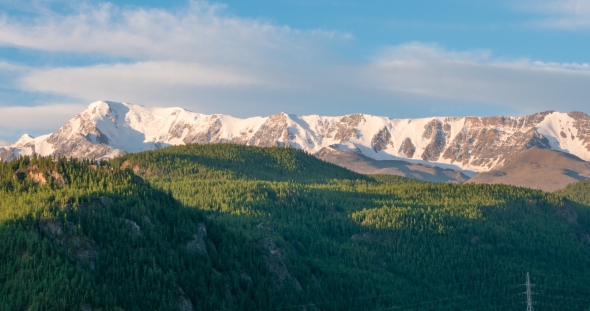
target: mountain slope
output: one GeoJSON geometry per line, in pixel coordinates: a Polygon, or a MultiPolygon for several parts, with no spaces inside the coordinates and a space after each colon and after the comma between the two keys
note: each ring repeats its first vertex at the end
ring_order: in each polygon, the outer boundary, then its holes
{"type": "Polygon", "coordinates": [[[468,181],[470,183],[499,183],[531,188],[547,191],[553,191],[561,189],[569,184],[582,180],[586,180],[590,179],[590,162],[584,161],[575,156],[561,152],[533,147],[523,152],[498,169],[487,172],[480,173],[468,181]]]}
{"type": "Polygon", "coordinates": [[[326,148],[315,154],[318,158],[362,174],[380,174],[395,175],[419,179],[432,182],[447,182],[462,183],[468,180],[468,176],[457,170],[447,169],[429,165],[395,160],[387,160],[377,161],[356,152],[347,150],[345,151],[326,148]]]}
{"type": "Polygon", "coordinates": [[[570,184],[567,187],[555,193],[562,195],[575,202],[585,205],[590,206],[590,180],[585,180],[587,181],[582,181],[570,184]]]}
{"type": "MultiPolygon", "coordinates": [[[[498,310],[518,310],[522,307],[519,284],[523,282],[522,270],[531,272],[538,291],[544,293],[536,302],[545,310],[582,309],[570,295],[566,301],[552,288],[559,288],[580,300],[588,296],[585,281],[578,267],[588,265],[589,207],[569,205],[559,196],[538,191],[501,185],[460,185],[388,181],[332,179],[318,183],[300,176],[298,180],[271,179],[250,172],[245,179],[240,167],[229,168],[223,176],[212,174],[212,170],[227,168],[228,158],[202,160],[200,154],[228,154],[227,150],[237,150],[231,145],[182,146],[137,154],[130,154],[116,160],[131,165],[154,186],[170,192],[186,206],[206,211],[210,219],[225,223],[228,227],[269,247],[289,265],[288,274],[299,282],[312,303],[305,306],[322,310],[370,310],[380,308],[402,309],[409,304],[424,309],[456,308],[477,308],[474,302],[487,301],[486,307],[498,310]],[[160,172],[147,172],[150,166],[165,168],[160,172]],[[461,286],[456,283],[469,283],[475,286],[461,286]],[[566,276],[577,275],[577,282],[566,276]],[[356,297],[373,297],[364,301],[356,297]]],[[[282,175],[282,169],[253,160],[250,170],[258,168],[268,174],[282,175]]],[[[241,147],[230,158],[238,159],[255,157],[249,152],[258,148],[241,147]]],[[[323,164],[308,156],[307,172],[320,171],[323,164]]]]}
{"type": "Polygon", "coordinates": [[[359,114],[336,117],[326,117],[314,115],[300,117],[283,113],[270,116],[241,119],[223,115],[206,115],[190,112],[180,108],[150,108],[132,104],[108,102],[95,102],[52,134],[36,138],[24,137],[10,147],[0,148],[0,157],[5,160],[17,155],[36,153],[43,155],[58,155],[82,158],[111,158],[124,153],[155,149],[171,145],[185,144],[232,143],[256,146],[289,146],[314,154],[325,148],[341,150],[355,150],[370,158],[377,160],[403,160],[420,163],[429,163],[442,167],[481,172],[500,167],[507,161],[533,146],[567,152],[590,161],[590,117],[583,113],[575,112],[569,113],[545,112],[523,117],[440,117],[417,119],[395,119],[359,114]]]}
{"type": "Polygon", "coordinates": [[[523,273],[530,271],[538,296],[535,303],[544,310],[584,310],[588,294],[587,283],[590,261],[590,215],[588,206],[570,204],[559,195],[501,185],[463,185],[426,183],[400,177],[368,178],[324,162],[300,150],[224,144],[179,146],[121,156],[98,164],[88,161],[26,157],[0,164],[0,310],[274,310],[475,309],[484,301],[486,309],[521,310],[523,273]]]}

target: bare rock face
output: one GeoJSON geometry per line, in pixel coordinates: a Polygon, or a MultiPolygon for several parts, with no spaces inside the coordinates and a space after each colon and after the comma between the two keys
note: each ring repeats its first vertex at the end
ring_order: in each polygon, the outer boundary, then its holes
{"type": "Polygon", "coordinates": [[[77,268],[83,270],[95,270],[99,255],[99,248],[96,242],[90,238],[85,236],[79,236],[74,234],[74,225],[69,222],[63,223],[59,221],[51,220],[45,220],[40,223],[41,228],[45,235],[59,245],[65,248],[67,253],[76,263],[77,268]]]}
{"type": "Polygon", "coordinates": [[[571,139],[573,140],[578,139],[585,146],[586,150],[590,151],[590,116],[584,113],[580,112],[571,112],[567,114],[574,120],[573,127],[577,133],[574,135],[570,130],[571,139]]]}
{"type": "Polygon", "coordinates": [[[269,117],[268,119],[253,136],[247,144],[251,145],[266,147],[270,147],[279,145],[279,142],[284,142],[288,140],[287,119],[287,115],[284,113],[280,113],[269,117]]]}
{"type": "Polygon", "coordinates": [[[138,236],[141,236],[142,234],[141,228],[137,223],[133,221],[128,219],[124,219],[124,220],[128,226],[131,231],[138,236]]]}
{"type": "Polygon", "coordinates": [[[425,130],[423,134],[423,138],[431,139],[430,141],[423,151],[422,155],[422,159],[427,161],[431,161],[435,162],[439,159],[441,154],[444,150],[446,146],[446,137],[445,132],[443,128],[443,123],[437,120],[434,120],[425,126],[425,130]]]}
{"type": "Polygon", "coordinates": [[[367,122],[363,115],[359,114],[354,114],[347,116],[341,118],[334,135],[334,140],[342,142],[352,139],[350,138],[359,138],[359,136],[356,128],[362,123],[367,122]]]}
{"type": "Polygon", "coordinates": [[[453,163],[459,162],[459,166],[467,166],[478,167],[477,171],[486,171],[500,166],[508,160],[532,147],[536,147],[548,149],[552,148],[547,138],[537,130],[539,126],[553,112],[545,112],[530,116],[518,118],[499,117],[477,118],[465,118],[465,125],[450,143],[443,155],[443,159],[449,160],[453,163]]]}
{"type": "Polygon", "coordinates": [[[392,141],[391,140],[391,134],[388,129],[385,127],[379,131],[373,138],[371,142],[371,145],[374,151],[376,152],[387,149],[388,147],[389,146],[394,147],[394,145],[392,141]]]}
{"type": "MultiPolygon", "coordinates": [[[[102,159],[125,154],[124,151],[115,149],[108,145],[103,143],[94,143],[90,141],[84,136],[80,134],[77,134],[61,142],[53,153],[54,156],[96,159],[102,159]]],[[[105,139],[101,139],[103,142],[105,139]]]]}
{"type": "Polygon", "coordinates": [[[199,255],[204,256],[208,256],[207,247],[206,241],[207,235],[206,225],[203,223],[199,223],[196,233],[193,235],[193,239],[185,244],[185,248],[188,252],[199,255]]]}
{"type": "Polygon", "coordinates": [[[402,143],[400,147],[400,152],[404,154],[407,158],[413,158],[416,151],[416,148],[412,142],[411,139],[406,137],[402,143]]]}
{"type": "Polygon", "coordinates": [[[194,311],[194,307],[192,303],[188,298],[182,288],[178,287],[180,294],[179,298],[178,299],[178,306],[181,311],[194,311]]]}
{"type": "Polygon", "coordinates": [[[274,276],[273,281],[274,285],[274,289],[278,291],[284,289],[288,285],[293,287],[298,291],[302,291],[302,288],[298,280],[291,275],[287,268],[286,263],[285,265],[287,259],[285,250],[278,247],[273,239],[268,238],[260,240],[259,243],[267,253],[262,257],[265,263],[267,268],[274,276]]]}
{"type": "Polygon", "coordinates": [[[8,148],[0,147],[0,161],[7,161],[11,160],[16,156],[15,149],[13,148],[8,148]]]}
{"type": "Polygon", "coordinates": [[[46,185],[50,179],[56,184],[62,185],[66,184],[66,181],[62,175],[56,171],[51,170],[45,171],[40,170],[37,165],[33,165],[25,168],[20,169],[13,174],[13,178],[18,181],[24,181],[27,177],[33,180],[33,182],[39,185],[46,185]]]}
{"type": "Polygon", "coordinates": [[[222,126],[222,125],[218,118],[214,118],[217,116],[211,116],[207,122],[211,125],[204,131],[199,131],[197,130],[189,124],[182,122],[177,123],[174,130],[173,137],[179,137],[184,131],[188,127],[189,133],[184,140],[183,140],[185,144],[202,144],[215,143],[219,141],[219,136],[222,126]]]}

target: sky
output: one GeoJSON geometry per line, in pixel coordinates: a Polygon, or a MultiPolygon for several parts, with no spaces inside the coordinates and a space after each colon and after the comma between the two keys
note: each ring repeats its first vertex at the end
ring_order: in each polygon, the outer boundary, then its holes
{"type": "Polygon", "coordinates": [[[76,1],[54,0],[0,0],[0,146],[9,144],[25,133],[35,136],[54,131],[94,101],[105,100],[163,107],[175,106],[206,114],[221,113],[239,117],[264,116],[278,113],[336,115],[362,113],[399,118],[442,116],[524,115],[547,110],[590,112],[590,0],[303,0],[229,0],[217,2],[168,0],[76,1]]]}

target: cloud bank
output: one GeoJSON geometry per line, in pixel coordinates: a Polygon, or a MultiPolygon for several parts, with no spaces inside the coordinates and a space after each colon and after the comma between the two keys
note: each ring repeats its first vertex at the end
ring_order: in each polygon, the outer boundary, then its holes
{"type": "MultiPolygon", "coordinates": [[[[556,63],[527,59],[509,59],[497,56],[490,50],[453,51],[435,43],[413,42],[381,48],[366,59],[352,59],[341,55],[338,51],[354,44],[355,38],[349,34],[326,30],[300,30],[259,20],[241,18],[227,14],[223,5],[214,5],[203,2],[191,2],[184,10],[173,10],[118,7],[112,4],[79,5],[65,14],[43,9],[32,17],[15,18],[5,14],[0,17],[0,46],[67,56],[72,55],[88,60],[80,65],[34,67],[23,64],[0,62],[0,67],[10,74],[10,80],[0,75],[13,88],[32,93],[63,97],[65,101],[87,104],[96,100],[111,100],[158,106],[178,106],[204,113],[224,113],[242,117],[286,111],[290,113],[335,115],[358,112],[395,117],[417,117],[431,115],[522,114],[544,110],[580,110],[588,112],[590,93],[590,65],[586,63],[556,63]]],[[[81,109],[80,105],[46,104],[40,107],[0,107],[0,130],[20,128],[23,122],[13,121],[31,115],[39,127],[53,131],[61,123],[81,109]]],[[[560,6],[564,16],[588,16],[588,1],[571,1],[560,6]]],[[[558,3],[546,1],[538,10],[547,10],[558,3]]]]}

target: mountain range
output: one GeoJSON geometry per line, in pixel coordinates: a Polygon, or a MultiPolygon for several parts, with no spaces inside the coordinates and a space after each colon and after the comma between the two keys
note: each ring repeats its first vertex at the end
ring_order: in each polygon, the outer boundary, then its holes
{"type": "MultiPolygon", "coordinates": [[[[495,172],[508,165],[519,167],[515,162],[536,150],[542,150],[568,154],[585,163],[590,160],[590,116],[581,112],[565,113],[550,111],[519,117],[437,117],[413,119],[395,119],[362,114],[329,117],[316,115],[298,116],[282,112],[271,116],[242,119],[220,114],[208,115],[191,112],[181,108],[157,108],[124,103],[99,101],[93,103],[53,133],[37,137],[24,135],[10,146],[0,147],[0,159],[5,161],[21,155],[63,156],[81,158],[108,159],[128,153],[157,149],[171,145],[231,143],[265,147],[282,146],[300,149],[329,161],[363,173],[388,173],[436,181],[463,182],[478,173],[495,172]]],[[[582,171],[565,172],[569,167],[563,167],[561,173],[572,175],[572,180],[584,180],[587,173],[583,164],[582,171]]],[[[498,180],[492,177],[505,175],[493,173],[486,178],[477,178],[483,182],[511,182],[505,178],[498,180]]],[[[564,181],[556,186],[561,188],[568,183],[564,181]]]]}

